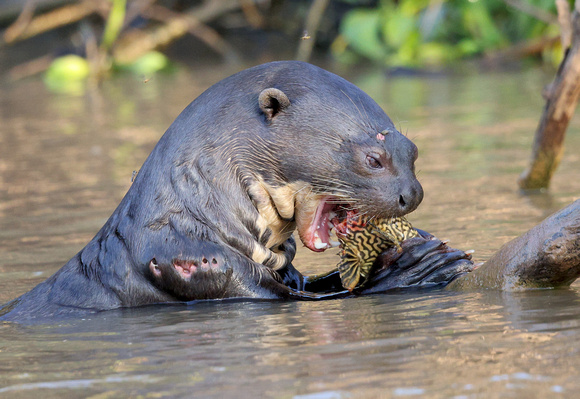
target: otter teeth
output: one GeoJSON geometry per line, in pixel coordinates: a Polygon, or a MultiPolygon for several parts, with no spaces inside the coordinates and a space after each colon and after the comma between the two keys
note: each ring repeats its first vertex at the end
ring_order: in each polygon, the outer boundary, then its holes
{"type": "Polygon", "coordinates": [[[328,244],[327,243],[323,243],[321,239],[318,237],[317,237],[314,242],[314,247],[317,249],[323,249],[328,248],[328,244]]]}
{"type": "Polygon", "coordinates": [[[314,243],[314,247],[317,249],[325,249],[329,247],[330,246],[326,243],[322,242],[321,238],[319,237],[318,232],[315,232],[314,235],[315,238],[314,243]]]}

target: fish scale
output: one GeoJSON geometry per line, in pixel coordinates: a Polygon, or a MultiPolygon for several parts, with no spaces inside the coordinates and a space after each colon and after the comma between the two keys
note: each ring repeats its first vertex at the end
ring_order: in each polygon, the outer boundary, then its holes
{"type": "Polygon", "coordinates": [[[338,265],[338,269],[343,287],[349,290],[354,289],[362,279],[362,285],[366,281],[373,265],[378,256],[387,249],[394,247],[401,251],[400,243],[410,238],[417,237],[419,234],[405,218],[399,217],[371,219],[360,215],[347,221],[347,234],[338,234],[341,248],[340,255],[341,259],[338,265]]]}

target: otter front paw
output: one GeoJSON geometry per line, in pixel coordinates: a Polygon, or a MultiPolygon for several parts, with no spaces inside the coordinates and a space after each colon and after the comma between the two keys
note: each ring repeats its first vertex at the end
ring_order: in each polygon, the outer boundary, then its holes
{"type": "Polygon", "coordinates": [[[450,247],[440,240],[420,230],[421,236],[406,241],[401,244],[403,251],[399,252],[394,248],[382,253],[377,260],[374,266],[376,272],[369,279],[366,285],[360,293],[375,293],[397,288],[436,286],[443,286],[449,283],[459,276],[474,270],[475,266],[470,254],[450,247]]]}
{"type": "Polygon", "coordinates": [[[189,301],[198,299],[219,298],[227,297],[229,293],[237,291],[231,286],[237,283],[232,278],[233,270],[226,258],[218,254],[201,254],[176,257],[169,261],[162,261],[155,258],[151,259],[148,266],[149,277],[157,288],[173,296],[179,301],[189,301]]]}

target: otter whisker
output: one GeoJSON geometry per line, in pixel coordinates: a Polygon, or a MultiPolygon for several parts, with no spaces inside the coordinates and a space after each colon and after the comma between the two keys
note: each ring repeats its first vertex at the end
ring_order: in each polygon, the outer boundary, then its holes
{"type": "Polygon", "coordinates": [[[352,99],[345,91],[341,89],[340,91],[342,92],[344,96],[346,96],[353,105],[354,105],[358,112],[361,118],[362,119],[364,120],[363,116],[360,110],[356,104],[352,99]]]}
{"type": "Polygon", "coordinates": [[[312,184],[313,187],[322,189],[324,191],[328,191],[329,186],[331,183],[335,184],[337,189],[352,191],[348,185],[344,182],[340,181],[336,181],[328,180],[324,179],[324,181],[320,181],[317,179],[313,179],[312,184]]]}
{"type": "Polygon", "coordinates": [[[294,231],[295,229],[295,225],[291,223],[289,223],[282,227],[282,228],[280,231],[281,234],[284,235],[288,233],[290,233],[294,231]]]}
{"type": "Polygon", "coordinates": [[[346,185],[346,181],[334,174],[326,174],[324,175],[316,175],[312,177],[312,180],[315,181],[319,182],[322,184],[326,184],[326,182],[330,180],[338,182],[345,183],[346,185]]]}
{"type": "Polygon", "coordinates": [[[298,189],[292,192],[292,196],[294,197],[299,193],[304,190],[308,188],[309,190],[309,187],[305,185],[298,189]]]}
{"type": "Polygon", "coordinates": [[[337,131],[331,128],[327,131],[317,128],[312,128],[313,131],[320,133],[320,134],[317,138],[333,146],[338,147],[343,144],[344,141],[340,136],[337,131]]]}
{"type": "Polygon", "coordinates": [[[361,106],[364,112],[366,117],[365,122],[367,122],[369,125],[370,128],[371,122],[369,116],[364,105],[364,102],[362,101],[360,95],[358,99],[359,101],[361,106]]]}
{"type": "Polygon", "coordinates": [[[353,124],[359,128],[364,131],[366,131],[369,127],[362,124],[356,120],[351,116],[345,112],[343,111],[339,111],[339,113],[349,119],[353,124]]]}
{"type": "Polygon", "coordinates": [[[329,202],[334,203],[340,203],[347,202],[353,195],[353,193],[348,191],[342,190],[330,190],[327,188],[325,189],[320,189],[316,190],[316,194],[321,195],[331,195],[338,198],[336,199],[331,199],[333,198],[328,199],[329,202]]]}
{"type": "Polygon", "coordinates": [[[332,179],[328,179],[324,184],[317,181],[313,181],[313,185],[316,187],[317,186],[321,187],[325,189],[325,191],[328,191],[328,186],[332,184],[334,189],[343,191],[354,192],[350,186],[345,182],[338,180],[332,179]]]}
{"type": "Polygon", "coordinates": [[[353,201],[352,196],[353,198],[352,192],[335,190],[332,194],[337,198],[332,198],[328,199],[329,204],[330,203],[337,204],[341,204],[345,202],[349,202],[353,201]]]}

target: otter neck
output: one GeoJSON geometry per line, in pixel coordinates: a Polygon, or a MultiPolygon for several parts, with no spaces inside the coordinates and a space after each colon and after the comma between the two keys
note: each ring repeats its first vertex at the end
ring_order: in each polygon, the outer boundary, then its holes
{"type": "Polygon", "coordinates": [[[253,260],[276,269],[282,268],[291,261],[295,253],[295,246],[292,236],[296,226],[295,217],[295,199],[296,193],[305,188],[307,183],[299,182],[276,187],[265,183],[260,177],[253,177],[248,187],[248,192],[253,202],[258,214],[255,222],[259,232],[252,255],[253,260]]]}

